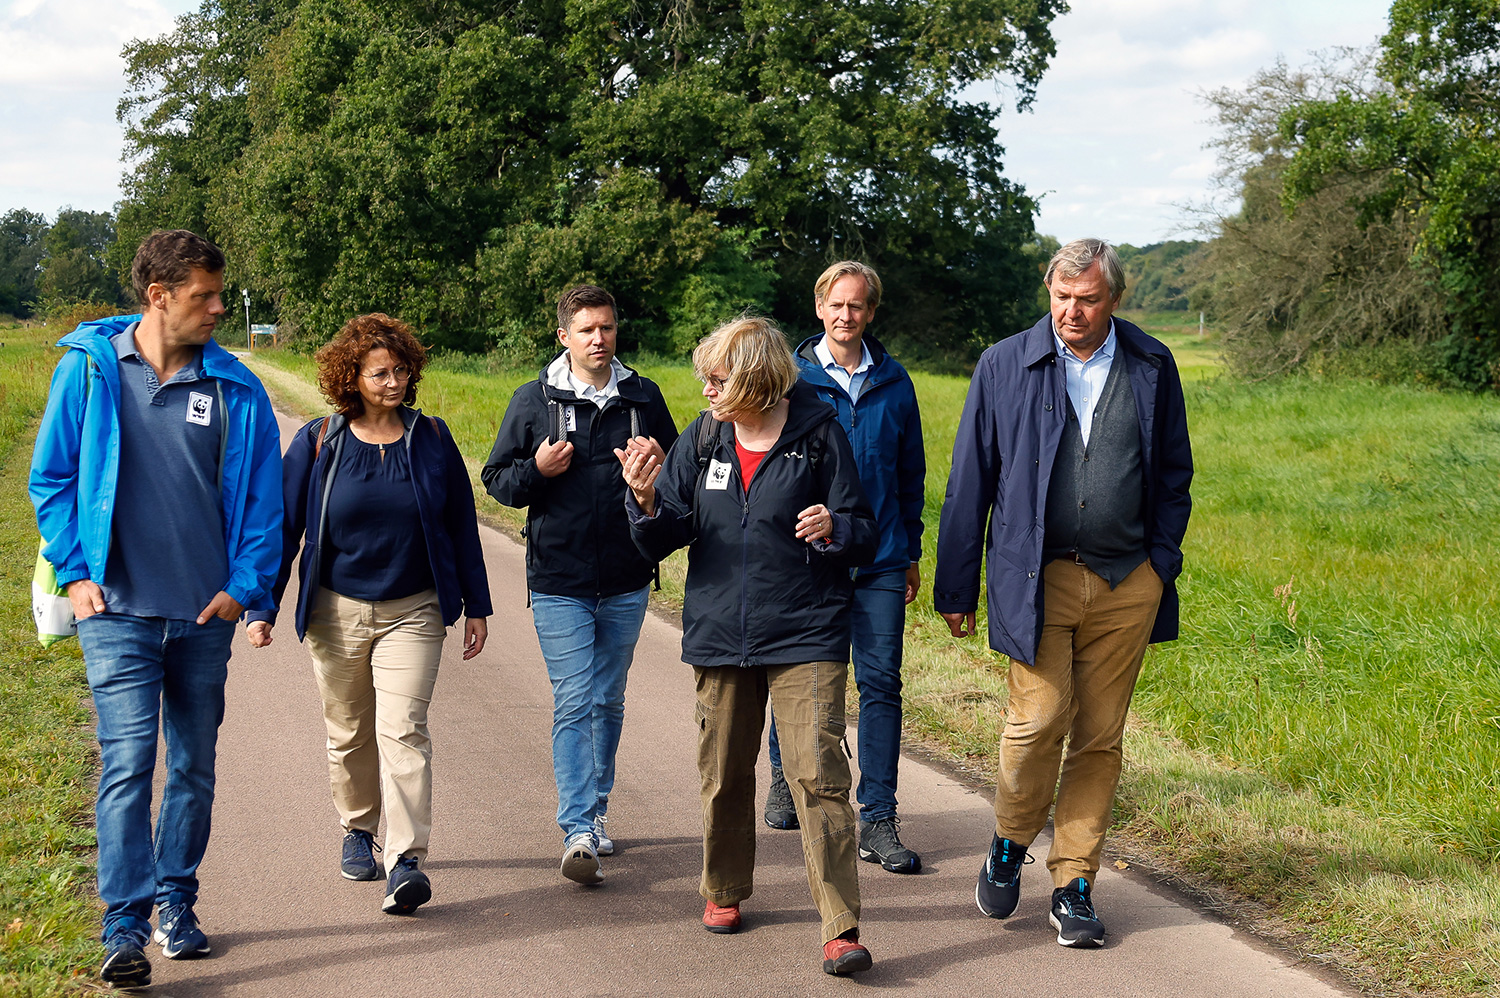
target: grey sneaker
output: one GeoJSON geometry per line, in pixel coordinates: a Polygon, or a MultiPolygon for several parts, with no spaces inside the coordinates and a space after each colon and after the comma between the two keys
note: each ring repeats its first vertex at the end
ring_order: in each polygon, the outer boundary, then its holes
{"type": "Polygon", "coordinates": [[[786,830],[794,830],[800,828],[791,792],[780,767],[773,766],[771,772],[772,776],[764,811],[764,820],[769,827],[786,830]]]}
{"type": "Polygon", "coordinates": [[[613,841],[606,832],[607,815],[597,814],[593,822],[593,833],[597,846],[597,855],[602,856],[611,856],[614,852],[615,846],[613,841]]]}
{"type": "Polygon", "coordinates": [[[899,819],[894,815],[871,822],[860,821],[859,854],[861,859],[868,862],[877,862],[887,871],[899,873],[917,873],[921,867],[920,856],[902,844],[898,836],[899,819]]]}
{"type": "Polygon", "coordinates": [[[592,831],[576,832],[567,838],[560,865],[560,871],[565,878],[584,885],[596,885],[604,879],[598,857],[598,849],[592,831]]]}

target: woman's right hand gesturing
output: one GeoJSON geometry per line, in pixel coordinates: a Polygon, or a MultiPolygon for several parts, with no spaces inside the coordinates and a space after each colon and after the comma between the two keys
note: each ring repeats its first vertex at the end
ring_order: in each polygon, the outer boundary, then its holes
{"type": "Polygon", "coordinates": [[[655,515],[656,491],[654,484],[661,470],[662,464],[661,448],[654,441],[643,438],[632,438],[624,449],[615,448],[614,452],[622,466],[622,476],[639,506],[648,517],[655,515]]]}

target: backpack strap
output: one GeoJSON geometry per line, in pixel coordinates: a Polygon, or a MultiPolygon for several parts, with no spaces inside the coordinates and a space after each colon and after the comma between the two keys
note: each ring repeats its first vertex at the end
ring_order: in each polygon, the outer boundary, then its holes
{"type": "Polygon", "coordinates": [[[698,530],[698,505],[711,457],[715,449],[721,424],[706,409],[700,413],[700,419],[696,436],[696,454],[698,466],[692,497],[693,536],[696,538],[698,530]]]}
{"type": "Polygon", "coordinates": [[[323,444],[329,428],[329,424],[332,417],[324,417],[315,441],[314,452],[314,460],[316,461],[320,455],[323,444]]]}
{"type": "Polygon", "coordinates": [[[567,442],[566,415],[562,404],[548,397],[547,401],[548,425],[548,439],[555,444],[567,442]]]}

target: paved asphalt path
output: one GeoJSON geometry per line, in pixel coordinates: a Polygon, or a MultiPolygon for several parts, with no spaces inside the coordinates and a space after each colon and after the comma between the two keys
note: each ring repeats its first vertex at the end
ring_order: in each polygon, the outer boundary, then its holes
{"type": "Polygon", "coordinates": [[[329,795],[320,707],[307,655],[287,623],[269,649],[251,650],[240,633],[230,665],[227,715],[219,740],[218,795],[198,911],[214,949],[206,960],[168,961],[152,946],[156,996],[211,996],[750,995],[850,994],[865,989],[908,993],[1151,996],[1332,996],[1350,994],[1134,876],[1103,870],[1096,895],[1110,935],[1104,950],[1080,952],[1059,947],[1047,922],[1048,878],[1041,862],[1025,871],[1020,911],[1005,922],[983,918],[974,907],[973,883],[993,826],[989,800],[913,758],[902,758],[902,836],[924,857],[923,873],[904,877],[861,863],[862,937],[874,955],[874,970],[846,979],[825,976],[797,833],[760,829],[756,895],[744,904],[745,925],[737,936],[710,935],[701,928],[697,886],[701,855],[691,671],[679,660],[680,632],[648,615],[632,671],[610,826],[618,844],[601,887],[584,888],[561,879],[550,752],[550,691],[526,605],[523,550],[487,528],[482,533],[495,605],[486,649],[474,662],[460,661],[458,630],[450,632],[431,712],[434,747],[434,827],[428,864],[434,899],[409,918],[381,914],[384,882],[351,883],[338,876],[341,833],[329,795]]]}

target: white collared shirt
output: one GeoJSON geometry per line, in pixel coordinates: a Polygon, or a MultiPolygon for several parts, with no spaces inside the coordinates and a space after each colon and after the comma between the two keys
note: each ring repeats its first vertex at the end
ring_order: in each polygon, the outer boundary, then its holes
{"type": "Polygon", "coordinates": [[[580,379],[569,369],[567,373],[567,380],[571,389],[580,400],[594,403],[598,408],[603,409],[610,399],[619,396],[618,381],[618,374],[612,363],[609,381],[603,388],[596,388],[588,382],[580,379]]]}
{"type": "Polygon", "coordinates": [[[1075,413],[1079,420],[1084,446],[1088,444],[1094,414],[1103,391],[1111,368],[1117,342],[1114,323],[1111,318],[1108,334],[1103,344],[1085,361],[1079,359],[1056,332],[1055,323],[1053,329],[1057,352],[1064,365],[1067,391],[1075,413]]]}
{"type": "Polygon", "coordinates": [[[827,334],[814,345],[814,353],[823,370],[849,394],[852,403],[857,401],[873,363],[868,346],[861,343],[861,361],[852,373],[837,363],[827,345],[827,334]]]}

